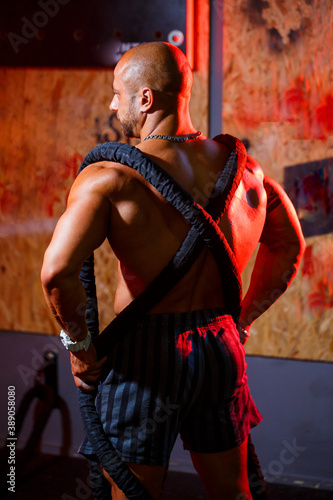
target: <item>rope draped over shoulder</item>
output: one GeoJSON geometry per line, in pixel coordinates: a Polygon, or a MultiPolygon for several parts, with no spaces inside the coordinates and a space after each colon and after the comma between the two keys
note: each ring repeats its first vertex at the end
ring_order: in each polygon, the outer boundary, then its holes
{"type": "MultiPolygon", "coordinates": [[[[243,173],[247,157],[245,148],[239,140],[229,135],[219,135],[214,139],[227,146],[230,152],[228,160],[212,192],[205,209],[198,205],[188,193],[166,172],[138,149],[123,143],[106,143],[97,146],[90,151],[83,161],[79,173],[90,164],[105,160],[121,163],[134,169],[153,185],[173,206],[179,210],[192,226],[181,247],[162,273],[170,277],[169,271],[174,268],[178,270],[180,261],[186,250],[199,242],[194,243],[200,233],[203,240],[213,252],[219,265],[226,290],[225,298],[230,311],[236,321],[240,311],[241,293],[240,277],[235,262],[233,254],[222,232],[214,221],[219,219],[225,212],[238,186],[243,173]],[[231,293],[234,289],[235,294],[231,293]]],[[[99,332],[98,313],[94,272],[94,258],[92,254],[82,266],[80,278],[87,294],[87,324],[93,339],[97,338],[99,332]]],[[[149,294],[144,292],[132,304],[138,300],[145,304],[149,294]]],[[[120,315],[113,321],[120,324],[122,320],[116,320],[120,315]]],[[[159,295],[159,301],[163,297],[164,293],[159,295]]],[[[160,286],[162,279],[158,277],[160,286]]]]}
{"type": "MultiPolygon", "coordinates": [[[[214,139],[227,146],[230,154],[227,162],[213,190],[205,208],[198,204],[172,177],[137,148],[122,143],[109,143],[98,145],[90,151],[83,161],[80,171],[90,164],[101,161],[111,161],[121,163],[134,169],[156,188],[185,218],[192,225],[177,253],[162,271],[145,290],[122,311],[99,335],[98,312],[94,271],[93,253],[82,266],[80,278],[87,295],[87,306],[86,311],[87,323],[99,358],[107,354],[111,349],[120,332],[124,332],[166,295],[187,272],[206,244],[216,259],[221,274],[226,306],[236,323],[240,314],[242,293],[240,278],[234,256],[217,222],[226,211],[243,175],[247,156],[245,148],[239,140],[229,135],[220,135],[214,139]]],[[[121,460],[105,435],[94,404],[95,394],[79,392],[79,402],[88,438],[100,462],[116,483],[129,499],[148,499],[149,496],[140,483],[121,460]]]]}

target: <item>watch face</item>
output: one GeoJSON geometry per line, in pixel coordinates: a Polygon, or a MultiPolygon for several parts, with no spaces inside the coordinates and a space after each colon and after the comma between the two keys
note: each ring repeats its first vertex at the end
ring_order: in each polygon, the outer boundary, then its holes
{"type": "Polygon", "coordinates": [[[91,340],[91,336],[89,332],[88,332],[86,337],[82,341],[76,342],[72,341],[68,335],[62,330],[61,330],[60,334],[61,342],[62,342],[66,349],[72,352],[76,352],[85,349],[83,350],[87,351],[90,345],[91,340]]]}
{"type": "Polygon", "coordinates": [[[70,343],[72,342],[68,335],[62,330],[61,330],[60,334],[60,338],[62,343],[66,349],[69,349],[70,343]]]}

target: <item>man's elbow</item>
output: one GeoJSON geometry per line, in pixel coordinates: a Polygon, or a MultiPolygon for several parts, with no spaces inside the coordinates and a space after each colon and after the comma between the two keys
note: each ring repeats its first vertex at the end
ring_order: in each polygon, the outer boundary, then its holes
{"type": "Polygon", "coordinates": [[[68,279],[69,270],[66,266],[62,264],[61,259],[53,257],[46,252],[43,263],[41,271],[41,281],[43,289],[47,292],[61,287],[64,281],[68,279]]]}
{"type": "Polygon", "coordinates": [[[48,292],[55,288],[57,288],[61,274],[60,270],[46,262],[44,262],[42,267],[41,274],[41,281],[44,291],[48,292]]]}

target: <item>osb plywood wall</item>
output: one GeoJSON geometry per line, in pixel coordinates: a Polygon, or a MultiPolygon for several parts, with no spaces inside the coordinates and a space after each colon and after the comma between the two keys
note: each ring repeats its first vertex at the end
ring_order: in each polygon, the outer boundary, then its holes
{"type": "MultiPolygon", "coordinates": [[[[40,271],[44,252],[49,242],[57,220],[64,210],[68,193],[83,158],[92,147],[99,143],[107,141],[124,141],[117,121],[111,114],[108,108],[112,95],[111,89],[113,74],[111,70],[29,69],[8,69],[0,68],[0,245],[0,330],[16,330],[30,332],[58,334],[59,328],[45,305],[40,283],[40,271]]],[[[208,0],[200,0],[197,5],[196,37],[196,62],[193,95],[191,106],[195,126],[207,134],[208,122],[208,83],[209,13],[208,0]]],[[[116,282],[116,260],[106,244],[96,252],[96,268],[101,328],[114,317],[112,304],[116,282]]]]}
{"type": "MultiPolygon", "coordinates": [[[[108,107],[111,96],[112,70],[0,69],[0,117],[2,133],[0,139],[0,271],[1,275],[0,300],[0,329],[16,330],[57,334],[59,329],[45,305],[39,279],[42,258],[57,219],[64,210],[67,195],[82,158],[96,144],[106,141],[123,141],[117,122],[110,117],[108,107]]],[[[249,153],[260,162],[266,173],[283,184],[283,167],[333,156],[332,117],[333,108],[332,83],[332,1],[290,0],[224,0],[224,48],[223,131],[249,140],[249,153]]],[[[251,338],[247,344],[247,353],[306,359],[333,360],[332,311],[332,263],[333,237],[329,235],[307,238],[309,251],[298,276],[286,294],[254,324],[251,338]]],[[[196,51],[197,61],[191,110],[196,128],[206,133],[208,121],[208,0],[197,0],[196,33],[196,51]]],[[[113,318],[112,304],[116,277],[116,259],[104,244],[97,252],[96,265],[101,327],[113,318]]],[[[222,0],[214,2],[215,14],[221,16],[222,0]]],[[[243,277],[245,290],[252,270],[250,265],[243,277]]]]}
{"type": "MultiPolygon", "coordinates": [[[[249,154],[256,158],[264,169],[265,173],[283,184],[284,167],[333,157],[333,0],[224,0],[224,74],[223,97],[223,130],[249,141],[249,154]]],[[[304,359],[333,360],[333,237],[332,233],[307,239],[308,249],[298,276],[284,296],[254,324],[251,337],[247,344],[247,353],[304,359]]],[[[251,267],[244,274],[244,285],[248,283],[251,267]]]]}

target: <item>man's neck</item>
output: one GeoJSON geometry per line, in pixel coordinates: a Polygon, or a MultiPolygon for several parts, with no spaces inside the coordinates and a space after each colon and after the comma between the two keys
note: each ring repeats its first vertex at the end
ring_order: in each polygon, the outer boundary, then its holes
{"type": "Polygon", "coordinates": [[[153,115],[148,116],[146,122],[142,128],[140,134],[141,141],[150,135],[160,135],[171,136],[186,135],[191,134],[197,132],[191,121],[189,113],[186,113],[169,114],[166,116],[158,116],[157,112],[155,116],[153,115]]]}

